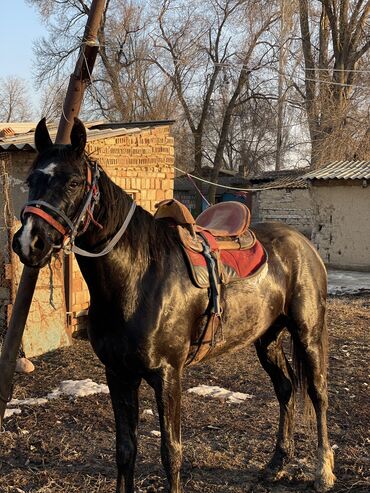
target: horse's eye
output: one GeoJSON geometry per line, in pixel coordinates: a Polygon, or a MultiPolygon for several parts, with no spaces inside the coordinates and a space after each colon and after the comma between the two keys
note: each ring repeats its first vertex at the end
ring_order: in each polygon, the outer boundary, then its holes
{"type": "Polygon", "coordinates": [[[69,187],[72,188],[77,188],[79,186],[79,182],[75,180],[73,180],[69,183],[69,187]]]}

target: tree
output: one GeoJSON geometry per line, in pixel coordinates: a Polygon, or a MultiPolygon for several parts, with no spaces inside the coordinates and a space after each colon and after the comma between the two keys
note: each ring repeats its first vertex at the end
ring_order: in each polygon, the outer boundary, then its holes
{"type": "Polygon", "coordinates": [[[4,122],[19,121],[26,121],[32,119],[32,108],[29,102],[28,90],[25,81],[17,77],[9,76],[0,80],[0,121],[4,122]]]}
{"type": "MultiPolygon", "coordinates": [[[[158,30],[153,35],[155,49],[153,59],[174,87],[194,140],[194,170],[201,177],[203,156],[205,152],[205,134],[208,122],[212,119],[212,108],[216,105],[222,109],[222,116],[219,120],[218,140],[212,160],[213,164],[211,181],[217,181],[219,172],[224,162],[224,156],[235,111],[238,105],[257,96],[252,83],[258,84],[257,72],[267,64],[273,51],[264,36],[279,17],[273,3],[249,0],[228,0],[221,2],[214,0],[184,2],[171,0],[163,0],[158,13],[158,30]],[[223,81],[226,74],[233,73],[229,78],[228,93],[223,92],[223,81]]],[[[209,191],[210,201],[215,202],[215,188],[211,186],[209,191]]]]}
{"type": "MultiPolygon", "coordinates": [[[[140,3],[127,0],[108,0],[98,36],[99,44],[99,58],[94,74],[94,83],[88,90],[88,104],[91,114],[98,114],[114,121],[124,121],[169,118],[175,109],[177,104],[171,87],[163,81],[163,77],[158,70],[153,70],[153,64],[148,62],[148,53],[149,47],[147,39],[148,14],[140,3]]],[[[90,2],[85,0],[66,0],[62,2],[55,2],[51,0],[27,0],[39,9],[50,35],[39,40],[35,47],[37,73],[36,77],[39,85],[47,85],[56,80],[61,81],[67,77],[71,69],[70,63],[72,56],[78,49],[78,39],[85,23],[84,19],[89,13],[90,2]]]]}
{"type": "MultiPolygon", "coordinates": [[[[370,0],[321,0],[314,2],[299,0],[300,27],[305,76],[304,89],[299,89],[305,103],[312,147],[311,162],[313,166],[317,166],[330,159],[352,158],[355,153],[362,151],[356,145],[355,138],[361,139],[360,125],[352,125],[361,116],[356,107],[357,89],[361,89],[361,68],[370,46],[369,22],[370,0]]],[[[364,83],[363,89],[367,90],[364,83]]]]}

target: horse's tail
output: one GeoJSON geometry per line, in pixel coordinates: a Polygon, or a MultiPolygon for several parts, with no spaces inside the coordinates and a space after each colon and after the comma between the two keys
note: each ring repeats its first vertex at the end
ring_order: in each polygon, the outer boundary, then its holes
{"type": "MultiPolygon", "coordinates": [[[[307,364],[304,352],[299,341],[295,340],[292,336],[292,351],[291,349],[293,367],[296,378],[297,387],[301,392],[304,408],[304,420],[306,423],[313,424],[314,418],[314,410],[311,399],[309,398],[308,391],[308,383],[307,364]]],[[[326,316],[323,323],[319,345],[319,359],[321,363],[321,371],[326,385],[327,377],[328,353],[328,334],[326,316]]]]}

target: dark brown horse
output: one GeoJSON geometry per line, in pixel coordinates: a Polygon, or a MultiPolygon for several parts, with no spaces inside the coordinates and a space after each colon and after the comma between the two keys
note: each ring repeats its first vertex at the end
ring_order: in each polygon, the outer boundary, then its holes
{"type": "MultiPolygon", "coordinates": [[[[53,145],[43,119],[37,127],[35,137],[38,154],[28,178],[30,200],[22,215],[23,226],[14,237],[13,248],[27,266],[43,267],[54,253],[65,247],[66,238],[76,245],[78,263],[89,288],[91,300],[89,337],[94,350],[105,366],[116,423],[116,455],[118,471],[117,492],[133,493],[134,489],[134,468],[137,448],[138,388],[144,378],[155,391],[161,427],[161,454],[171,493],[180,493],[181,441],[181,380],[192,337],[203,326],[209,301],[207,290],[195,287],[190,280],[175,229],[162,220],[154,220],[152,215],[138,206],[134,211],[131,198],[121,189],[84,153],[86,134],[83,124],[76,119],[71,135],[71,146],[53,145]],[[85,256],[83,249],[104,256],[85,256]]],[[[266,470],[270,476],[277,475],[293,456],[293,425],[297,385],[301,381],[313,404],[316,413],[318,437],[318,464],[315,484],[318,491],[325,491],[334,485],[333,454],[328,440],[326,416],[328,404],[327,391],[327,331],[325,321],[327,282],[325,267],[313,247],[301,234],[282,224],[268,223],[256,226],[254,232],[269,254],[268,268],[255,278],[232,282],[223,290],[223,327],[226,343],[211,355],[216,355],[241,345],[254,343],[260,362],[271,378],[280,406],[280,420],[276,448],[266,470]],[[297,368],[293,370],[282,349],[281,338],[285,327],[292,337],[297,368]]]]}

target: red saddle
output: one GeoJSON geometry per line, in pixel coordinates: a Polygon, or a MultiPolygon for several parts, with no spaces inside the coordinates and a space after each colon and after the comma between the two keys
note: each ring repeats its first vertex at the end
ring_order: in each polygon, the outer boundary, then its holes
{"type": "Polygon", "coordinates": [[[156,219],[166,218],[172,220],[177,226],[180,241],[185,252],[192,279],[196,286],[203,288],[209,287],[210,283],[206,260],[202,252],[204,248],[203,241],[207,242],[213,255],[217,260],[218,271],[221,283],[226,284],[233,280],[247,277],[255,273],[264,263],[266,259],[265,251],[252,232],[248,227],[250,223],[250,212],[247,206],[239,202],[232,201],[219,203],[210,207],[204,211],[195,219],[185,205],[174,199],[170,199],[157,203],[156,219]]]}

